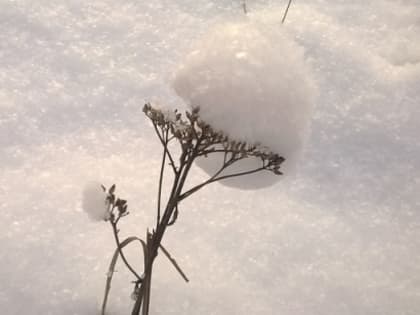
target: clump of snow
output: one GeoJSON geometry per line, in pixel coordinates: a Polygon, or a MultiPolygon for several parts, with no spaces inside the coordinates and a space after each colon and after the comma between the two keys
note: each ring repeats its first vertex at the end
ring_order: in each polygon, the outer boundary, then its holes
{"type": "Polygon", "coordinates": [[[109,203],[107,199],[107,195],[100,183],[96,182],[88,182],[83,190],[82,199],[82,206],[83,210],[87,213],[90,219],[94,221],[107,221],[110,217],[109,207],[109,203]]]}
{"type": "MultiPolygon", "coordinates": [[[[176,73],[173,82],[173,87],[178,95],[191,107],[200,106],[200,116],[216,129],[223,131],[233,139],[244,140],[250,143],[259,143],[287,159],[281,170],[287,174],[293,170],[306,136],[315,96],[315,87],[311,72],[305,60],[303,48],[298,45],[279,23],[266,23],[259,17],[237,22],[228,22],[214,27],[198,41],[194,49],[187,57],[176,73]]],[[[226,180],[225,184],[241,188],[258,188],[273,184],[280,177],[267,173],[260,173],[249,176],[226,180]]],[[[211,175],[219,169],[222,159],[221,154],[199,160],[198,165],[211,175]]],[[[229,172],[244,171],[260,167],[260,160],[254,159],[235,165],[236,169],[230,169],[229,172]]]]}

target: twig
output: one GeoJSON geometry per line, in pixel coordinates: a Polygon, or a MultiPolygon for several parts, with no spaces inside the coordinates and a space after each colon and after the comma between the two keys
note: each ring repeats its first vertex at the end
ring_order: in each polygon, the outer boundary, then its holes
{"type": "MultiPolygon", "coordinates": [[[[102,305],[101,314],[101,315],[105,315],[106,311],[106,307],[110,290],[111,288],[111,284],[114,272],[115,272],[115,268],[119,255],[119,249],[117,248],[114,252],[108,271],[104,297],[102,305]]],[[[123,248],[130,243],[137,240],[141,243],[143,249],[143,253],[145,256],[146,246],[146,245],[144,241],[136,237],[130,237],[121,242],[120,247],[123,248]]]]}
{"type": "Polygon", "coordinates": [[[181,201],[200,189],[206,185],[210,183],[220,174],[228,167],[228,162],[231,160],[227,161],[227,154],[225,151],[224,158],[224,159],[222,167],[211,177],[209,179],[198,185],[181,194],[179,197],[179,201],[181,201]]]}
{"type": "Polygon", "coordinates": [[[118,236],[118,232],[117,227],[115,223],[111,221],[111,225],[112,227],[115,240],[115,241],[117,245],[117,249],[124,263],[127,267],[137,279],[140,282],[144,279],[140,276],[138,274],[128,262],[126,259],[124,254],[123,253],[121,244],[118,236]]]}
{"type": "Polygon", "coordinates": [[[147,253],[146,254],[145,261],[147,262],[147,266],[145,268],[145,280],[143,284],[142,282],[143,295],[142,293],[143,300],[142,311],[142,315],[148,315],[149,313],[150,300],[151,292],[151,283],[152,273],[153,261],[155,256],[153,254],[153,247],[152,234],[150,234],[148,230],[146,235],[147,239],[146,248],[147,253]]]}
{"type": "Polygon", "coordinates": [[[157,209],[157,220],[156,225],[157,227],[160,221],[161,209],[161,200],[162,192],[163,178],[167,153],[168,137],[168,132],[166,131],[164,142],[164,147],[162,156],[162,160],[159,178],[158,192],[157,209]]]}
{"type": "Polygon", "coordinates": [[[175,259],[172,258],[168,251],[164,248],[162,244],[159,245],[159,246],[162,251],[168,259],[173,265],[175,268],[179,273],[184,280],[185,280],[188,284],[189,280],[185,274],[182,270],[177,263],[175,259]]]}
{"type": "Polygon", "coordinates": [[[196,186],[184,193],[180,196],[180,201],[188,197],[208,184],[209,184],[225,179],[241,176],[253,174],[266,169],[265,167],[261,167],[252,170],[226,175],[219,177],[213,177],[203,183],[196,186]]]}
{"type": "Polygon", "coordinates": [[[292,0],[289,0],[285,11],[281,22],[283,24],[285,20],[289,10],[289,8],[291,4],[292,0]]]}
{"type": "Polygon", "coordinates": [[[246,171],[223,176],[216,178],[209,183],[211,183],[225,179],[242,176],[247,175],[249,175],[266,169],[265,167],[261,167],[253,170],[246,171]]]}
{"type": "Polygon", "coordinates": [[[162,145],[163,145],[166,152],[170,161],[170,165],[171,165],[174,172],[175,173],[177,173],[177,169],[176,169],[174,161],[171,154],[170,153],[167,147],[164,143],[165,143],[161,135],[155,122],[152,121],[155,131],[162,145]]]}

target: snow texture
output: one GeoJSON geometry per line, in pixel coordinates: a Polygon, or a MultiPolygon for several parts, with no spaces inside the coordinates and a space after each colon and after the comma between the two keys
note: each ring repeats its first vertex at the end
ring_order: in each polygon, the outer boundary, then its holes
{"type": "MultiPolygon", "coordinates": [[[[178,221],[168,231],[162,242],[191,280],[186,285],[163,255],[158,255],[153,274],[151,314],[278,315],[420,315],[420,8],[418,0],[293,0],[285,25],[280,24],[286,0],[247,0],[250,18],[276,22],[304,49],[305,59],[310,60],[319,94],[314,109],[310,134],[294,180],[284,179],[266,189],[243,191],[212,183],[180,204],[178,221]]],[[[77,0],[0,0],[0,313],[6,315],[98,315],[103,294],[106,274],[115,245],[110,225],[90,221],[83,211],[80,196],[84,183],[90,179],[99,179],[107,187],[115,183],[119,195],[128,200],[130,215],[121,220],[121,237],[136,235],[143,237],[155,223],[157,187],[162,148],[142,110],[145,101],[156,101],[181,109],[184,104],[170,88],[170,78],[193,44],[214,26],[243,19],[242,1],[202,0],[153,1],[77,0]]],[[[131,275],[119,261],[111,289],[109,315],[130,314],[131,275]]],[[[126,256],[137,267],[142,265],[139,247],[126,250],[126,256]]],[[[198,183],[208,178],[201,170],[193,167],[188,184],[198,183]]]]}
{"type": "MultiPolygon", "coordinates": [[[[313,76],[305,60],[303,50],[278,22],[256,16],[236,22],[227,22],[211,27],[195,45],[194,50],[189,54],[175,75],[173,86],[177,94],[191,107],[200,107],[200,116],[217,130],[221,130],[231,138],[254,144],[258,143],[285,158],[286,162],[282,164],[282,171],[287,174],[293,171],[307,133],[315,94],[313,76]]],[[[221,181],[227,185],[242,188],[261,188],[272,184],[281,178],[265,171],[254,174],[221,181]]],[[[223,160],[223,153],[211,155],[207,158],[198,160],[198,164],[211,176],[220,168],[223,160]]],[[[236,164],[221,174],[237,173],[256,169],[261,166],[261,159],[253,158],[236,164]]]]}
{"type": "Polygon", "coordinates": [[[106,221],[110,218],[109,207],[109,203],[107,200],[107,195],[101,186],[101,184],[97,182],[89,182],[85,187],[83,191],[82,198],[82,206],[83,210],[87,213],[90,219],[94,221],[106,221]]]}

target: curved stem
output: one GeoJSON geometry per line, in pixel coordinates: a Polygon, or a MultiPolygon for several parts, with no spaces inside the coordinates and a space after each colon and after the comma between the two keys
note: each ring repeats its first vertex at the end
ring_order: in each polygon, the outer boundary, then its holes
{"type": "Polygon", "coordinates": [[[117,225],[111,221],[111,225],[113,230],[114,238],[117,245],[118,251],[124,263],[127,267],[137,279],[140,283],[144,279],[140,276],[138,274],[127,261],[121,247],[121,244],[118,235],[117,225]]]}

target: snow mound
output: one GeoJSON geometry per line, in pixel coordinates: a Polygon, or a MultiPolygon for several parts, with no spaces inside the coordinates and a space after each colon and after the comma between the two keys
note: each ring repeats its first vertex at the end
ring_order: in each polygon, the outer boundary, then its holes
{"type": "MultiPolygon", "coordinates": [[[[215,129],[224,131],[231,138],[263,145],[273,152],[278,153],[286,159],[281,171],[286,174],[293,171],[306,136],[315,96],[315,87],[310,70],[305,61],[304,52],[279,23],[267,23],[251,18],[244,21],[226,23],[215,27],[205,34],[177,71],[172,84],[177,94],[191,107],[199,106],[202,119],[212,125],[215,129]]],[[[261,188],[275,183],[280,177],[266,172],[223,181],[227,185],[247,189],[261,188]]],[[[208,173],[213,175],[223,161],[221,155],[198,160],[197,164],[208,173]]],[[[228,169],[225,173],[250,170],[260,166],[260,160],[254,159],[235,165],[235,169],[228,169]]]]}
{"type": "Polygon", "coordinates": [[[82,194],[82,207],[92,221],[107,221],[110,216],[109,209],[106,192],[102,188],[100,183],[96,182],[88,182],[85,187],[82,194]]]}

